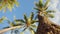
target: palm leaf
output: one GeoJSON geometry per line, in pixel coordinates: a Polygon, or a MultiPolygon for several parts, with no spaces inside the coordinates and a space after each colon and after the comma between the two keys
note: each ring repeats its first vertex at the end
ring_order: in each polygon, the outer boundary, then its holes
{"type": "Polygon", "coordinates": [[[48,14],[48,17],[53,18],[54,18],[54,15],[52,14],[48,14]]]}
{"type": "Polygon", "coordinates": [[[36,8],[40,7],[38,3],[36,3],[34,4],[38,7],[36,8]]]}
{"type": "Polygon", "coordinates": [[[30,16],[31,20],[33,19],[34,15],[33,11],[30,16]]]}
{"type": "Polygon", "coordinates": [[[35,34],[33,30],[29,30],[31,31],[31,34],[35,34]]]}
{"type": "Polygon", "coordinates": [[[24,16],[24,20],[27,21],[27,17],[25,13],[24,16]]]}
{"type": "Polygon", "coordinates": [[[42,11],[38,8],[34,8],[35,10],[40,11],[42,11]]]}
{"type": "Polygon", "coordinates": [[[13,27],[15,24],[12,22],[10,22],[10,26],[13,27]]]}
{"type": "Polygon", "coordinates": [[[21,19],[15,20],[16,23],[19,23],[17,22],[21,23],[25,23],[25,21],[21,19]]]}
{"type": "Polygon", "coordinates": [[[49,13],[54,13],[56,11],[52,10],[49,10],[45,12],[49,13]]]}
{"type": "Polygon", "coordinates": [[[38,3],[41,9],[43,6],[43,0],[39,0],[39,3],[38,3]]]}
{"type": "Polygon", "coordinates": [[[12,7],[13,9],[15,4],[18,8],[18,6],[19,4],[17,0],[6,0],[8,1],[4,0],[0,0],[0,6],[1,4],[0,9],[0,10],[4,9],[6,11],[4,8],[6,7],[7,8],[11,11],[12,11],[12,7]]]}
{"type": "Polygon", "coordinates": [[[0,19],[0,23],[4,22],[3,21],[3,19],[0,19]]]}
{"type": "Polygon", "coordinates": [[[44,6],[45,8],[45,10],[48,6],[48,4],[50,0],[47,0],[44,6]]]}
{"type": "Polygon", "coordinates": [[[38,22],[38,20],[32,20],[31,24],[35,24],[34,23],[38,22]]]}
{"type": "Polygon", "coordinates": [[[2,21],[6,19],[6,17],[4,16],[1,18],[0,19],[0,23],[4,22],[2,21]]]}
{"type": "Polygon", "coordinates": [[[19,5],[19,3],[16,1],[15,3],[17,8],[19,5]]]}
{"type": "Polygon", "coordinates": [[[35,25],[31,25],[32,28],[37,28],[37,26],[35,25]]]}
{"type": "Polygon", "coordinates": [[[44,1],[40,0],[38,1],[40,2],[34,4],[38,7],[36,8],[42,8],[43,6],[42,2],[44,1]]]}
{"type": "Polygon", "coordinates": [[[8,4],[8,8],[11,12],[12,10],[12,8],[10,4],[8,4]]]}
{"type": "Polygon", "coordinates": [[[31,27],[30,30],[31,34],[35,34],[35,32],[31,27]]]}

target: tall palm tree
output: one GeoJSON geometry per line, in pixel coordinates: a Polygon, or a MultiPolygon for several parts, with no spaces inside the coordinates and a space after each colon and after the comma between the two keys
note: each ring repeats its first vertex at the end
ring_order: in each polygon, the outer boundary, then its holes
{"type": "Polygon", "coordinates": [[[5,13],[8,8],[11,12],[12,11],[12,7],[13,9],[15,4],[18,8],[18,4],[19,5],[17,1],[18,0],[0,0],[0,10],[4,9],[5,13]]]}
{"type": "MultiPolygon", "coordinates": [[[[38,27],[37,26],[33,24],[39,21],[37,20],[32,19],[34,18],[34,14],[33,11],[28,19],[25,13],[24,16],[24,20],[17,20],[15,21],[19,21],[24,24],[23,28],[24,28],[22,32],[23,32],[27,29],[28,29],[32,32],[30,33],[33,34],[35,33],[34,28],[38,27]]],[[[20,34],[21,34],[21,33],[20,32],[20,34]]]]}
{"type": "Polygon", "coordinates": [[[39,22],[38,27],[36,33],[37,34],[60,34],[60,26],[57,25],[52,22],[48,19],[49,17],[53,18],[54,16],[54,15],[50,13],[54,12],[53,13],[56,11],[52,10],[48,10],[48,6],[50,6],[48,4],[50,0],[48,0],[44,3],[43,4],[43,0],[39,0],[38,4],[37,2],[36,4],[36,8],[35,8],[38,12],[38,14],[37,14],[39,22]]]}
{"type": "Polygon", "coordinates": [[[24,20],[22,19],[14,19],[13,23],[12,21],[11,23],[7,18],[7,20],[10,25],[10,26],[4,28],[6,29],[1,30],[0,33],[3,33],[7,31],[11,30],[11,34],[14,32],[17,33],[18,29],[17,31],[16,28],[20,29],[18,28],[24,28],[22,32],[26,30],[27,29],[29,29],[31,32],[31,34],[34,34],[35,30],[34,32],[34,28],[38,28],[37,27],[34,23],[38,22],[38,20],[34,20],[33,17],[34,19],[34,13],[32,12],[30,16],[30,18],[26,18],[28,17],[24,14],[24,20]]]}

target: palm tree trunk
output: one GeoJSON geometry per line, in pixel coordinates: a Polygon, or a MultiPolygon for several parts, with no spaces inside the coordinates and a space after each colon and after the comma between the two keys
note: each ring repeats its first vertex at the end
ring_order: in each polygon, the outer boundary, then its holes
{"type": "Polygon", "coordinates": [[[12,27],[1,30],[0,29],[0,34],[4,34],[3,33],[13,29],[20,28],[21,26],[20,25],[18,26],[12,27]]]}
{"type": "Polygon", "coordinates": [[[48,18],[41,16],[38,14],[38,18],[39,22],[38,27],[36,33],[37,34],[60,34],[60,26],[57,25],[50,21],[48,18]]]}

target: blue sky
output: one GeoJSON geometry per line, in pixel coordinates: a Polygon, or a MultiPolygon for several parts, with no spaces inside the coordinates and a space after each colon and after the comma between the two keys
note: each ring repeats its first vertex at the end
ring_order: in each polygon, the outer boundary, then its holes
{"type": "MultiPolygon", "coordinates": [[[[29,16],[31,12],[35,12],[37,11],[33,9],[35,6],[34,2],[37,2],[39,0],[18,0],[19,4],[20,4],[19,7],[14,7],[16,8],[12,10],[12,11],[11,13],[8,9],[6,13],[3,13],[1,10],[0,15],[0,19],[2,16],[6,16],[9,20],[10,18],[10,21],[13,21],[14,17],[12,16],[16,16],[17,19],[23,19],[23,14],[26,13],[27,15],[28,16],[29,16]]],[[[60,4],[60,0],[51,0],[49,9],[53,9],[57,11],[56,12],[54,15],[55,15],[55,18],[51,19],[54,23],[55,21],[57,25],[58,24],[60,24],[59,21],[60,23],[59,19],[60,21],[60,17],[59,14],[60,16],[59,12],[60,8],[59,2],[60,4]]],[[[3,26],[4,27],[8,25],[5,21],[4,23],[0,24],[0,28],[1,30],[3,26]]],[[[44,0],[44,1],[45,1],[46,0],[44,0]]]]}
{"type": "MultiPolygon", "coordinates": [[[[35,5],[34,4],[35,1],[39,1],[37,0],[18,0],[19,4],[19,7],[14,7],[16,8],[12,10],[12,11],[11,13],[8,9],[5,14],[4,12],[3,14],[3,11],[0,11],[0,19],[2,16],[6,16],[10,21],[13,21],[15,15],[17,19],[23,19],[23,14],[26,13],[28,17],[32,11],[35,12],[35,10],[33,9],[35,5]]],[[[0,25],[0,30],[4,27],[6,27],[8,25],[5,20],[3,24],[2,22],[0,25]]],[[[6,33],[5,32],[5,34],[6,34],[6,33]]]]}
{"type": "MultiPolygon", "coordinates": [[[[35,11],[34,8],[33,10],[34,6],[34,1],[39,1],[37,0],[18,0],[19,4],[19,7],[14,7],[16,8],[12,10],[12,11],[11,13],[8,9],[5,14],[4,12],[3,14],[3,11],[0,12],[0,19],[2,16],[6,16],[11,22],[14,18],[15,15],[17,19],[23,19],[23,14],[26,13],[28,17],[28,14],[29,16],[32,11],[36,12],[35,11]]],[[[8,25],[7,23],[3,23],[1,24],[0,25],[1,26],[4,27],[8,25]],[[2,26],[2,25],[3,25],[4,26],[2,26]]],[[[0,28],[1,30],[1,27],[0,28]]]]}

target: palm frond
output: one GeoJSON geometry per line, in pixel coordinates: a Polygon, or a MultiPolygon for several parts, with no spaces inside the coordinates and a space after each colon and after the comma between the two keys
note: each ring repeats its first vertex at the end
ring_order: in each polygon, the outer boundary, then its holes
{"type": "Polygon", "coordinates": [[[24,20],[27,21],[28,19],[25,13],[24,15],[24,20]]]}
{"type": "Polygon", "coordinates": [[[35,4],[37,8],[42,8],[43,7],[43,3],[42,2],[44,1],[40,0],[38,1],[40,2],[36,3],[35,4]]]}
{"type": "Polygon", "coordinates": [[[39,11],[43,10],[40,8],[34,8],[35,10],[39,11]]]}
{"type": "Polygon", "coordinates": [[[15,19],[16,24],[21,23],[25,23],[25,21],[21,19],[17,19],[16,21],[15,19]]]}
{"type": "Polygon", "coordinates": [[[3,21],[3,19],[0,19],[0,23],[4,22],[3,21]]]}
{"type": "Polygon", "coordinates": [[[11,12],[13,7],[14,9],[14,6],[18,7],[19,5],[18,1],[16,0],[6,0],[8,1],[4,0],[1,0],[0,3],[0,10],[4,9],[6,13],[6,10],[3,8],[6,8],[10,10],[11,12]]]}
{"type": "Polygon", "coordinates": [[[4,16],[1,18],[0,19],[0,23],[4,22],[2,21],[6,19],[6,17],[4,16]]]}
{"type": "Polygon", "coordinates": [[[19,3],[16,1],[15,3],[17,8],[19,5],[19,3]]]}
{"type": "Polygon", "coordinates": [[[38,27],[34,24],[35,25],[31,25],[31,28],[36,28],[38,27]]]}
{"type": "Polygon", "coordinates": [[[30,16],[31,21],[32,20],[34,16],[34,15],[33,11],[30,16]]]}
{"type": "Polygon", "coordinates": [[[32,20],[31,24],[35,24],[34,23],[38,22],[38,20],[32,20]]]}
{"type": "Polygon", "coordinates": [[[43,0],[39,0],[39,5],[41,9],[43,6],[43,0]]]}
{"type": "Polygon", "coordinates": [[[53,10],[49,10],[45,12],[49,13],[55,13],[55,11],[53,10]]]}
{"type": "Polygon", "coordinates": [[[37,8],[40,7],[38,3],[35,3],[35,4],[37,8]]]}
{"type": "Polygon", "coordinates": [[[10,26],[13,27],[15,24],[12,22],[10,22],[10,26]]]}
{"type": "Polygon", "coordinates": [[[48,4],[50,1],[51,0],[47,0],[44,6],[46,10],[47,7],[48,9],[48,4]]]}
{"type": "Polygon", "coordinates": [[[31,34],[35,34],[35,31],[31,28],[29,28],[31,33],[31,34]]]}
{"type": "Polygon", "coordinates": [[[52,14],[48,14],[48,17],[53,18],[54,18],[54,15],[52,14]]]}

